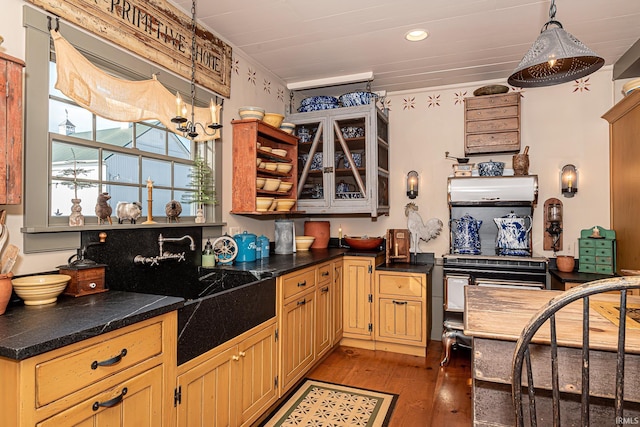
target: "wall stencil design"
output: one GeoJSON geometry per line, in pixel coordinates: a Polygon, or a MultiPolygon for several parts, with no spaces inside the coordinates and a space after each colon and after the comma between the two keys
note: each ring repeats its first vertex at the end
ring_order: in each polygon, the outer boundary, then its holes
{"type": "Polygon", "coordinates": [[[415,107],[415,97],[412,97],[408,98],[404,98],[403,101],[403,110],[412,109],[416,108],[415,107]]]}
{"type": "Polygon", "coordinates": [[[433,108],[441,106],[440,105],[440,95],[436,95],[432,96],[428,96],[428,108],[435,107],[433,108]]]}
{"type": "Polygon", "coordinates": [[[462,91],[464,92],[456,92],[454,95],[454,105],[459,105],[457,104],[463,105],[464,103],[464,99],[467,95],[467,91],[462,91]]]}
{"type": "Polygon", "coordinates": [[[590,85],[589,81],[590,77],[586,77],[575,81],[574,89],[573,92],[577,92],[577,91],[581,92],[586,91],[590,91],[589,87],[590,85]]]}
{"type": "Polygon", "coordinates": [[[239,75],[240,61],[237,59],[236,58],[233,62],[232,68],[236,75],[239,75]]]}
{"type": "Polygon", "coordinates": [[[256,85],[256,71],[249,68],[247,74],[248,82],[254,85],[256,85]]]}
{"type": "Polygon", "coordinates": [[[271,82],[265,79],[264,78],[263,87],[264,91],[269,94],[271,94],[271,82]]]}

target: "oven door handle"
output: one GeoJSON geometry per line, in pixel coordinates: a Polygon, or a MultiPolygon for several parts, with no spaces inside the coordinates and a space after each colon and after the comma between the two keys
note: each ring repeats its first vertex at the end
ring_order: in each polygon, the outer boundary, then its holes
{"type": "Polygon", "coordinates": [[[537,282],[524,281],[512,280],[504,280],[478,279],[476,278],[473,284],[479,286],[483,286],[498,287],[503,286],[516,287],[524,289],[544,289],[545,285],[541,283],[537,282]]]}

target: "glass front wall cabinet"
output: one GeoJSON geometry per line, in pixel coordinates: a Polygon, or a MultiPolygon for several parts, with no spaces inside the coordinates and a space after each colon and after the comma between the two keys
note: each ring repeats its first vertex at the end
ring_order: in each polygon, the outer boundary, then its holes
{"type": "Polygon", "coordinates": [[[298,139],[298,207],[307,213],[324,214],[340,213],[369,214],[374,217],[389,213],[389,160],[388,117],[374,104],[360,106],[338,108],[290,115],[287,120],[297,125],[294,132],[298,139]]]}

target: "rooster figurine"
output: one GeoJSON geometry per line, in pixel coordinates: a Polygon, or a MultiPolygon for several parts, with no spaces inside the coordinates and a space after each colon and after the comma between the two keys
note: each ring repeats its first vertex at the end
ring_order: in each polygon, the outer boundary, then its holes
{"type": "Polygon", "coordinates": [[[426,242],[437,237],[440,233],[443,227],[442,221],[436,218],[429,219],[425,225],[422,219],[418,212],[418,207],[415,203],[411,202],[405,206],[405,214],[407,217],[408,226],[411,236],[411,249],[414,253],[418,252],[419,241],[422,240],[426,242]]]}

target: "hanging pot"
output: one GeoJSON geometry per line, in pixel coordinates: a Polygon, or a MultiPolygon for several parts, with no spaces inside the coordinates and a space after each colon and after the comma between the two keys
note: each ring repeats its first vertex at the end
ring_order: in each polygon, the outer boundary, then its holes
{"type": "Polygon", "coordinates": [[[520,217],[512,212],[507,215],[499,218],[494,218],[494,222],[498,228],[498,232],[496,240],[496,251],[498,255],[530,256],[530,239],[529,234],[532,224],[532,220],[531,216],[520,217]]]}
{"type": "Polygon", "coordinates": [[[464,216],[458,219],[452,219],[451,222],[450,227],[453,234],[453,253],[460,254],[480,254],[481,250],[481,244],[479,232],[482,222],[481,220],[477,220],[468,214],[465,214],[464,216]]]}
{"type": "Polygon", "coordinates": [[[256,235],[245,231],[241,234],[237,234],[233,237],[238,247],[238,251],[236,259],[236,262],[251,262],[256,260],[256,235]]]}

